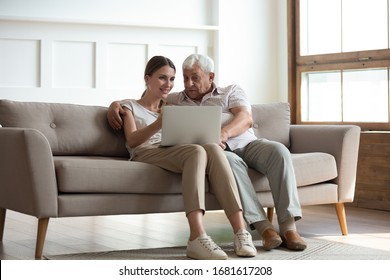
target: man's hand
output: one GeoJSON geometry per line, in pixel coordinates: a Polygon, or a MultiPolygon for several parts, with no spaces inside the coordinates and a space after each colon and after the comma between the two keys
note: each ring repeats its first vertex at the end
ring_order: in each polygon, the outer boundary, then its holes
{"type": "Polygon", "coordinates": [[[126,110],[123,109],[120,103],[121,102],[116,101],[112,103],[111,104],[108,109],[107,114],[107,118],[110,125],[114,130],[119,130],[122,128],[123,124],[122,115],[123,117],[126,113],[126,110]]]}
{"type": "Polygon", "coordinates": [[[226,143],[229,138],[237,136],[243,133],[249,128],[251,127],[253,122],[251,114],[247,109],[247,108],[243,106],[242,106],[231,108],[230,111],[233,115],[233,119],[228,123],[221,129],[220,143],[220,147],[224,149],[226,149],[226,143]]]}

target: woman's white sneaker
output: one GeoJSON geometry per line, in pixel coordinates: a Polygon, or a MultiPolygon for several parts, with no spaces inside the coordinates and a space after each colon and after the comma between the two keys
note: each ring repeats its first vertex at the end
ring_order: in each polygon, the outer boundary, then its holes
{"type": "Polygon", "coordinates": [[[188,241],[187,248],[187,255],[189,258],[203,260],[224,260],[228,258],[227,254],[208,236],[205,233],[192,241],[188,241]]]}
{"type": "Polygon", "coordinates": [[[234,241],[234,249],[237,256],[242,257],[252,257],[256,256],[257,252],[257,250],[253,243],[251,234],[247,231],[245,229],[241,229],[235,234],[234,241]]]}

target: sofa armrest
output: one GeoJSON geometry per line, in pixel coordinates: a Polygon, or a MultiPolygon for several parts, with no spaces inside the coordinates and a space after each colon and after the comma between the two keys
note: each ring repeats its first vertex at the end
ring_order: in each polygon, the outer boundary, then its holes
{"type": "Polygon", "coordinates": [[[43,134],[36,129],[12,128],[0,127],[0,208],[8,209],[35,216],[38,218],[56,217],[58,212],[58,193],[53,158],[50,146],[47,140],[43,134]]]}
{"type": "Polygon", "coordinates": [[[360,138],[360,127],[353,125],[291,125],[290,130],[290,142],[291,140],[290,151],[294,153],[323,152],[334,155],[337,165],[338,177],[333,180],[338,186],[338,198],[339,202],[352,202],[354,198],[355,188],[358,157],[360,138]]]}

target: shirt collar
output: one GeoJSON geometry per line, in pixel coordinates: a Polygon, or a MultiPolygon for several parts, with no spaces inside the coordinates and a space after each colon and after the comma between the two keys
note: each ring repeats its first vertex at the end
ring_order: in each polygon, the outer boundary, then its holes
{"type": "Polygon", "coordinates": [[[218,89],[218,88],[214,82],[212,84],[212,89],[211,94],[214,95],[218,95],[219,94],[218,89]]]}

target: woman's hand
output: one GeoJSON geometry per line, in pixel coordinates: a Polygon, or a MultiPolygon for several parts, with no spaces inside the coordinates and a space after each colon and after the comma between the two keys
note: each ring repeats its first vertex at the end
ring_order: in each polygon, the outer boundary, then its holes
{"type": "Polygon", "coordinates": [[[107,118],[110,125],[114,130],[118,130],[122,129],[123,125],[123,118],[126,114],[126,110],[122,108],[120,102],[116,101],[112,103],[111,104],[108,109],[107,114],[107,118]]]}
{"type": "Polygon", "coordinates": [[[162,126],[163,107],[161,107],[159,111],[158,110],[159,115],[156,120],[155,122],[157,126],[157,128],[158,126],[160,130],[162,126]]]}

